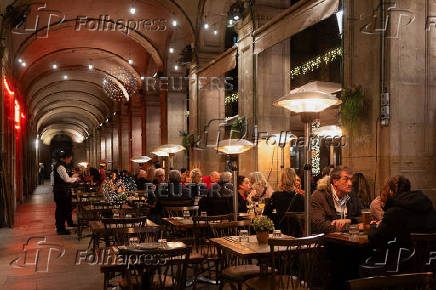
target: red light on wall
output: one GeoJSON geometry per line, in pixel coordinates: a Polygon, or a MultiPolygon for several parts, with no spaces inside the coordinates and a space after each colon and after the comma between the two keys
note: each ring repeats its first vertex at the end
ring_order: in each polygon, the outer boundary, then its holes
{"type": "Polygon", "coordinates": [[[17,100],[15,100],[15,127],[16,129],[20,129],[20,128],[21,114],[22,116],[20,106],[17,100]]]}
{"type": "Polygon", "coordinates": [[[3,79],[3,83],[5,88],[10,96],[13,96],[15,94],[14,91],[11,90],[7,81],[5,77],[3,79]]]}

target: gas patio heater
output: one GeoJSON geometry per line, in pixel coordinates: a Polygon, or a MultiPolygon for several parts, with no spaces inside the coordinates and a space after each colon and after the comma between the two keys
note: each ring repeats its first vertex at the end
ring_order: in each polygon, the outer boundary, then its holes
{"type": "Polygon", "coordinates": [[[139,157],[132,158],[131,161],[135,163],[140,163],[138,164],[146,163],[152,160],[150,157],[146,156],[137,156],[139,157]]]}
{"type": "Polygon", "coordinates": [[[162,167],[167,171],[168,171],[167,168],[166,163],[164,158],[167,157],[169,157],[169,154],[167,152],[158,150],[157,148],[156,150],[151,152],[153,154],[157,156],[160,163],[161,160],[162,162],[162,167]]]}
{"type": "Polygon", "coordinates": [[[311,216],[310,212],[311,206],[310,202],[311,188],[311,142],[310,138],[311,134],[311,123],[317,116],[321,112],[332,106],[341,104],[341,101],[336,98],[332,93],[339,91],[341,88],[339,84],[334,83],[316,82],[312,82],[293,90],[288,94],[282,97],[273,103],[274,106],[282,107],[289,111],[300,114],[302,122],[305,124],[305,139],[304,146],[305,158],[304,175],[305,197],[305,235],[308,236],[311,234],[311,216]]]}
{"type": "Polygon", "coordinates": [[[218,142],[218,146],[215,148],[220,152],[226,154],[229,159],[230,165],[230,169],[232,170],[233,180],[233,206],[234,220],[236,221],[238,218],[238,195],[239,195],[237,186],[238,168],[238,155],[243,153],[249,150],[255,146],[252,142],[244,139],[229,139],[218,142]]]}
{"type": "MultiPolygon", "coordinates": [[[[325,138],[340,138],[343,136],[341,127],[335,125],[331,125],[329,126],[324,126],[316,129],[315,128],[313,133],[318,136],[325,138]]],[[[333,143],[333,139],[331,145],[330,143],[329,150],[329,157],[330,155],[329,161],[329,165],[333,165],[336,166],[336,158],[334,149],[335,147],[332,143],[333,143]]]]}
{"type": "Polygon", "coordinates": [[[169,167],[170,169],[174,167],[174,157],[176,153],[180,152],[185,150],[185,147],[181,145],[167,144],[168,145],[163,145],[157,148],[158,151],[160,151],[168,153],[169,159],[169,167]]]}

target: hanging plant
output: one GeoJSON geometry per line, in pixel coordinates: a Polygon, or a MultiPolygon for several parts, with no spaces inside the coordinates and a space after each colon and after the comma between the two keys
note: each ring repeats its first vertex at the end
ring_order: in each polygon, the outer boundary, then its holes
{"type": "Polygon", "coordinates": [[[362,88],[359,86],[354,88],[346,89],[342,90],[340,98],[342,101],[340,113],[342,123],[348,130],[352,131],[356,131],[358,127],[359,122],[366,116],[367,110],[367,103],[364,96],[362,88]]]}
{"type": "Polygon", "coordinates": [[[230,139],[240,139],[244,135],[246,128],[246,121],[245,117],[238,117],[232,124],[231,129],[230,139]]]}
{"type": "Polygon", "coordinates": [[[189,134],[189,132],[185,131],[181,130],[183,131],[179,131],[180,136],[184,137],[183,138],[182,140],[182,144],[189,152],[189,150],[192,146],[194,140],[194,136],[193,134],[189,134]]]}

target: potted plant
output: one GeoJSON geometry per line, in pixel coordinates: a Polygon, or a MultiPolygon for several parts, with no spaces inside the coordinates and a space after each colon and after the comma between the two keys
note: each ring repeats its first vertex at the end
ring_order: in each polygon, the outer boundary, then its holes
{"type": "Polygon", "coordinates": [[[266,244],[268,240],[269,231],[270,232],[274,230],[274,225],[273,221],[266,216],[261,216],[256,219],[255,219],[253,223],[253,227],[256,233],[256,237],[259,244],[266,244]]]}

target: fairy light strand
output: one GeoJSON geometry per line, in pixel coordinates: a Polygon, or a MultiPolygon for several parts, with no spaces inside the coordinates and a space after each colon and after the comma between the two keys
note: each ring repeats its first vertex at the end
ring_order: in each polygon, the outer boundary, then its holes
{"type": "Polygon", "coordinates": [[[297,66],[292,69],[291,68],[290,75],[291,79],[293,79],[299,76],[302,76],[319,68],[322,64],[327,65],[334,61],[338,58],[342,56],[343,52],[342,48],[335,48],[326,52],[325,54],[317,56],[301,65],[297,66]]]}
{"type": "MultiPolygon", "coordinates": [[[[311,141],[312,157],[311,155],[312,165],[312,174],[317,175],[320,173],[320,139],[318,136],[314,136],[312,135],[311,141]]],[[[316,129],[320,129],[320,121],[318,120],[314,120],[311,125],[312,131],[312,132],[316,129]]]]}

